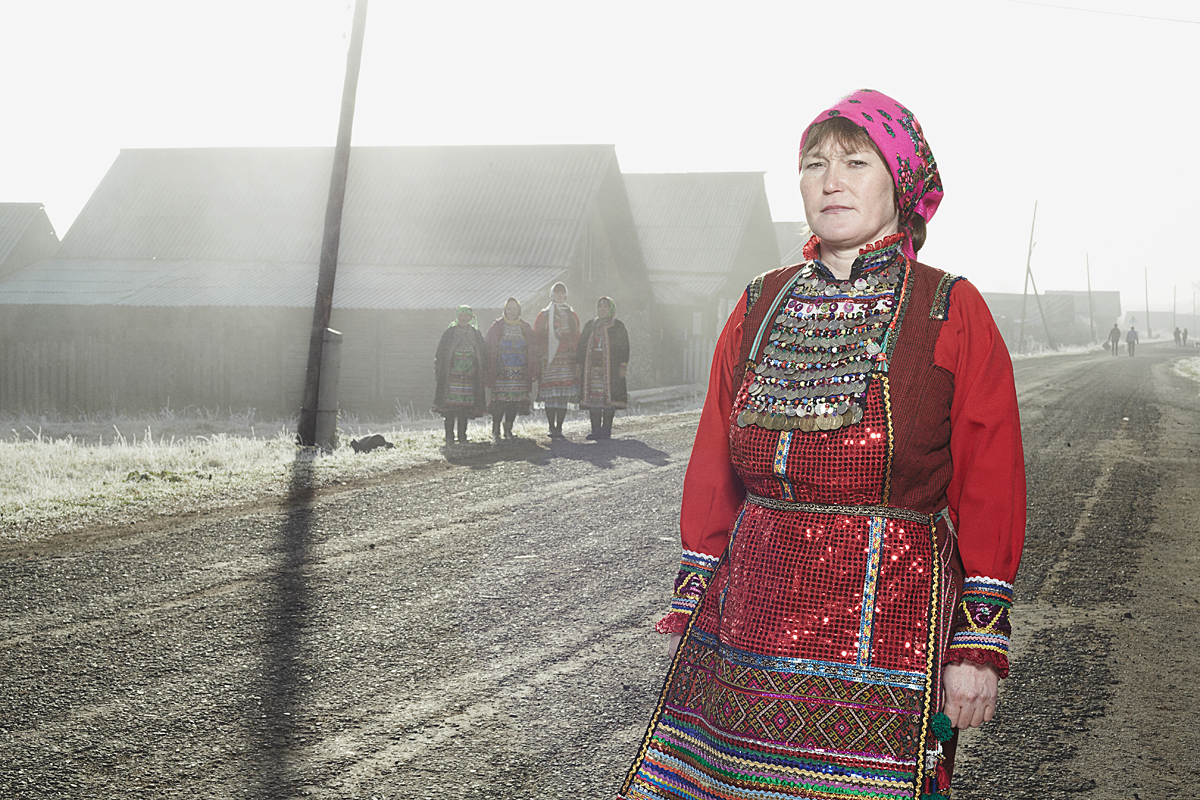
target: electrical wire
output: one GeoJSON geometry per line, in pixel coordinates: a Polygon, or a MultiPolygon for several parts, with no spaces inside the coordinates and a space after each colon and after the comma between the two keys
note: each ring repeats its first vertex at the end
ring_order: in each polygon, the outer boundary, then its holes
{"type": "Polygon", "coordinates": [[[1161,21],[1176,22],[1186,24],[1195,24],[1200,25],[1200,20],[1190,20],[1124,13],[1059,5],[1037,2],[1030,0],[1006,0],[1014,3],[1087,13],[1111,15],[1161,21]]]}

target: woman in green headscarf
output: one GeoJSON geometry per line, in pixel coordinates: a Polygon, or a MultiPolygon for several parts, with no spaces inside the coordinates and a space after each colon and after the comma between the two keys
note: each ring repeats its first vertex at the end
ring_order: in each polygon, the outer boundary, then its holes
{"type": "Polygon", "coordinates": [[[628,334],[625,325],[615,318],[615,303],[610,297],[601,297],[597,303],[597,317],[586,324],[579,339],[577,359],[581,367],[580,406],[589,410],[592,430],[587,440],[610,439],[615,410],[627,407],[626,374],[630,351],[628,334]]]}
{"type": "Polygon", "coordinates": [[[446,445],[454,445],[455,425],[459,444],[467,443],[467,422],[469,418],[481,416],[486,412],[485,382],[485,342],[477,327],[476,318],[470,306],[462,305],[456,311],[456,318],[442,335],[435,356],[435,368],[436,386],[433,411],[444,416],[446,445]]]}

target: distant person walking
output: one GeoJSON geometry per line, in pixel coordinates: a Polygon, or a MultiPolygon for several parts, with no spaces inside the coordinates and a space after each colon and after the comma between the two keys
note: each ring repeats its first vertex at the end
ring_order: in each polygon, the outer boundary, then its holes
{"type": "Polygon", "coordinates": [[[1188,329],[1184,328],[1181,335],[1182,342],[1182,346],[1186,347],[1187,345],[1188,333],[1188,329]]]}
{"type": "Polygon", "coordinates": [[[502,423],[504,439],[513,439],[513,426],[516,416],[529,414],[532,384],[537,365],[534,330],[530,324],[521,318],[521,305],[515,297],[510,297],[506,302],[503,316],[495,320],[488,332],[485,340],[487,349],[487,385],[491,390],[492,435],[494,441],[500,441],[502,423]]]}
{"type": "Polygon", "coordinates": [[[1121,334],[1118,324],[1115,323],[1108,336],[1108,343],[1111,351],[1111,355],[1116,356],[1118,353],[1121,334]]]}
{"type": "Polygon", "coordinates": [[[1131,357],[1135,355],[1135,349],[1138,342],[1138,334],[1135,327],[1131,326],[1130,330],[1127,332],[1126,337],[1127,351],[1129,356],[1131,357]]]}
{"type": "Polygon", "coordinates": [[[486,408],[484,380],[485,372],[485,342],[477,328],[476,317],[468,305],[457,307],[455,319],[442,335],[435,356],[435,368],[436,386],[433,411],[445,417],[445,440],[447,445],[455,444],[455,429],[456,423],[458,444],[467,444],[467,419],[484,415],[486,408]]]}
{"type": "Polygon", "coordinates": [[[587,323],[580,338],[577,357],[582,370],[580,400],[580,407],[590,410],[591,432],[586,438],[590,440],[610,439],[615,410],[626,408],[628,402],[626,380],[626,373],[630,352],[628,333],[623,323],[615,318],[615,303],[610,297],[602,297],[597,301],[597,317],[587,323]]]}
{"type": "Polygon", "coordinates": [[[540,374],[537,403],[544,408],[551,438],[563,438],[562,427],[568,408],[577,407],[579,386],[576,352],[580,331],[579,317],[566,302],[568,288],[559,281],[552,288],[550,304],[538,314],[534,326],[540,358],[540,374]]]}
{"type": "Polygon", "coordinates": [[[1181,341],[1181,333],[1180,328],[1176,327],[1173,333],[1176,346],[1182,346],[1181,341]]]}

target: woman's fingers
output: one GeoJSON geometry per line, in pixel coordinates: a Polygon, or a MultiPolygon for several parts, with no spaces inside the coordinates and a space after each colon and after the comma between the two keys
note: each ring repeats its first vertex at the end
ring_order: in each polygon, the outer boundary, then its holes
{"type": "Polygon", "coordinates": [[[945,666],[943,674],[943,684],[946,691],[946,700],[944,712],[954,728],[977,727],[993,718],[996,706],[998,683],[998,674],[994,667],[966,661],[945,666]]]}

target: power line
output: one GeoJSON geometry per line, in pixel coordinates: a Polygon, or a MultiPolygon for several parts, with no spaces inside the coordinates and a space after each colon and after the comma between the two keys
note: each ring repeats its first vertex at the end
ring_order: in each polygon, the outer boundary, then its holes
{"type": "Polygon", "coordinates": [[[1186,24],[1195,24],[1200,25],[1200,21],[1144,15],[1138,15],[1120,12],[1107,11],[1066,6],[1036,2],[1029,0],[1006,0],[1009,2],[1065,10],[1069,10],[1084,13],[1102,14],[1152,20],[1176,22],[1186,24]]]}

